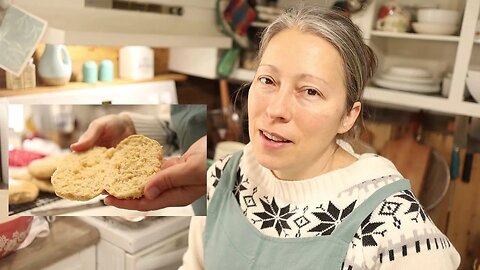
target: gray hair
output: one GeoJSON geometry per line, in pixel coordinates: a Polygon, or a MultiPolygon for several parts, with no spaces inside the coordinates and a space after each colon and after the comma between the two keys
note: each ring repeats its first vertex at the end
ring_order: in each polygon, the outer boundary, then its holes
{"type": "Polygon", "coordinates": [[[355,102],[361,100],[365,86],[374,73],[377,67],[377,59],[374,53],[370,47],[364,43],[360,29],[347,17],[337,12],[317,7],[300,7],[289,10],[280,16],[263,31],[258,56],[260,60],[266,48],[271,39],[277,34],[286,29],[294,29],[303,32],[316,35],[324,39],[337,49],[344,63],[344,70],[347,93],[346,107],[347,113],[352,107],[355,102]]]}

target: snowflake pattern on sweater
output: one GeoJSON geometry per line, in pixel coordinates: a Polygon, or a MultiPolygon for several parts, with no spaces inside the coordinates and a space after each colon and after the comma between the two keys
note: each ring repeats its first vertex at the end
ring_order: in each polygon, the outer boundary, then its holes
{"type": "MultiPolygon", "coordinates": [[[[281,238],[322,236],[331,234],[342,221],[371,194],[383,186],[403,178],[400,174],[390,174],[366,180],[344,188],[336,194],[324,198],[320,197],[306,201],[296,200],[288,200],[289,196],[275,190],[271,193],[257,177],[262,177],[261,173],[256,174],[259,168],[254,168],[248,176],[244,172],[250,169],[247,158],[242,157],[242,161],[237,171],[235,182],[232,192],[244,215],[262,234],[281,238]]],[[[371,269],[387,260],[391,261],[409,254],[435,250],[453,248],[450,242],[436,227],[425,212],[411,191],[407,190],[396,193],[384,200],[371,214],[366,217],[352,240],[351,245],[346,256],[343,269],[371,269]]],[[[230,159],[230,155],[214,164],[207,172],[209,186],[207,198],[211,198],[220,179],[225,165],[230,159]]],[[[381,158],[376,155],[369,158],[381,158]]]]}

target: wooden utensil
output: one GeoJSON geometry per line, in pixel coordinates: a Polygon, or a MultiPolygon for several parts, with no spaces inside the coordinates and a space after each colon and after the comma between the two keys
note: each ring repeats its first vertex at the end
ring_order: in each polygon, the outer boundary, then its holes
{"type": "Polygon", "coordinates": [[[413,192],[416,196],[420,196],[427,171],[431,155],[431,148],[428,146],[420,144],[414,139],[414,135],[419,126],[419,120],[411,120],[408,131],[401,139],[388,141],[381,150],[381,155],[391,160],[402,175],[406,178],[410,180],[413,192]]]}
{"type": "Polygon", "coordinates": [[[222,111],[226,120],[227,126],[227,130],[225,136],[225,140],[237,141],[240,137],[241,129],[237,118],[236,122],[233,117],[233,107],[231,103],[230,93],[229,92],[228,81],[225,79],[219,79],[220,89],[220,95],[221,101],[222,111]]]}

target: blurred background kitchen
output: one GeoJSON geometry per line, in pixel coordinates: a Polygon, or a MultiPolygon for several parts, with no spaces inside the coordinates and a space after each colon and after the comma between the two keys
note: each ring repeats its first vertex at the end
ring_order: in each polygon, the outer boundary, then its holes
{"type": "MultiPolygon", "coordinates": [[[[158,0],[53,0],[49,1],[11,0],[14,4],[48,22],[44,34],[32,48],[33,54],[28,57],[23,74],[14,78],[0,68],[0,98],[13,104],[130,104],[175,103],[208,104],[208,157],[213,160],[227,153],[240,149],[248,140],[246,117],[242,109],[246,103],[247,91],[236,91],[241,88],[247,88],[255,73],[259,33],[284,10],[300,2],[292,0],[268,0],[246,1],[211,0],[180,1],[158,0]]],[[[305,0],[301,3],[334,8],[348,16],[361,28],[365,39],[379,56],[379,70],[365,92],[365,113],[363,129],[358,130],[360,140],[350,141],[358,152],[376,152],[391,158],[402,173],[411,178],[417,195],[438,227],[447,235],[462,256],[461,270],[477,267],[480,254],[480,94],[480,2],[476,0],[433,0],[429,2],[412,0],[305,0]],[[418,167],[405,166],[413,157],[418,167]],[[392,149],[401,149],[399,156],[392,156],[392,149]]],[[[4,21],[0,29],[8,27],[4,21]]],[[[67,110],[59,107],[58,112],[67,110]]],[[[67,136],[58,139],[69,140],[67,136]]]]}
{"type": "MultiPolygon", "coordinates": [[[[48,157],[60,157],[71,152],[70,145],[78,140],[79,136],[85,132],[91,122],[102,116],[124,112],[131,112],[146,115],[154,115],[166,121],[170,121],[170,105],[36,105],[10,104],[8,113],[9,119],[8,136],[9,162],[9,215],[44,215],[48,216],[63,215],[106,216],[126,216],[165,215],[178,216],[193,215],[193,210],[191,206],[181,207],[173,207],[155,211],[143,212],[121,209],[103,205],[104,194],[86,202],[71,201],[56,196],[50,181],[51,175],[55,169],[57,160],[48,157]],[[43,166],[53,168],[47,172],[40,172],[30,165],[34,161],[38,165],[42,162],[43,166]]],[[[165,159],[181,155],[175,142],[163,145],[165,159]]]]}

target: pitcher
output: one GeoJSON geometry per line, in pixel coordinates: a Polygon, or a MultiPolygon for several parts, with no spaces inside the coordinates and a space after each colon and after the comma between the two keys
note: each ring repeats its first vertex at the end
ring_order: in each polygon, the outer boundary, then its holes
{"type": "Polygon", "coordinates": [[[46,44],[45,50],[39,62],[38,68],[38,72],[44,84],[54,86],[59,86],[64,85],[68,83],[72,74],[72,65],[70,57],[67,49],[64,45],[58,44],[46,44]]]}

